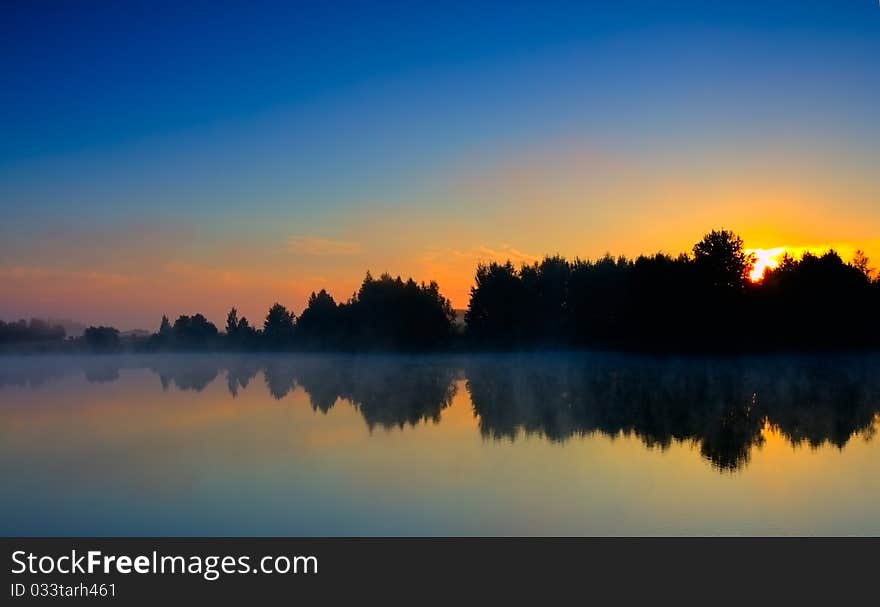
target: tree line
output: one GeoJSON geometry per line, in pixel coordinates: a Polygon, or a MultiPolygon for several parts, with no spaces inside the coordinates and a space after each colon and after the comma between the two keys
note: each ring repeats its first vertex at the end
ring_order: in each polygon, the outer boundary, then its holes
{"type": "Polygon", "coordinates": [[[233,307],[228,313],[224,333],[201,314],[180,317],[172,324],[167,317],[163,317],[158,332],[150,338],[146,346],[155,349],[208,349],[218,347],[245,350],[356,350],[431,351],[449,347],[453,341],[455,313],[449,300],[442,295],[436,282],[422,283],[385,274],[376,279],[368,272],[359,289],[348,301],[339,303],[324,289],[310,295],[306,307],[299,316],[280,303],[275,303],[268,311],[260,326],[254,326],[233,307]]]}
{"type": "Polygon", "coordinates": [[[0,319],[0,344],[7,343],[33,343],[57,341],[65,338],[66,331],[63,326],[51,324],[45,320],[33,318],[28,321],[23,319],[6,323],[0,319]]]}
{"type": "Polygon", "coordinates": [[[465,320],[472,345],[493,349],[563,347],[685,352],[690,351],[755,351],[785,349],[863,348],[880,346],[880,323],[876,322],[880,304],[880,280],[872,280],[867,259],[860,251],[852,262],[846,262],[832,249],[820,255],[806,253],[798,259],[786,254],[775,269],[766,269],[760,281],[749,280],[756,259],[744,249],[742,239],[728,230],[712,231],[694,246],[691,253],[672,256],[663,253],[631,259],[607,256],[594,261],[550,256],[536,263],[515,268],[510,262],[479,265],[465,320]]]}
{"type": "MultiPolygon", "coordinates": [[[[742,238],[725,229],[707,233],[688,253],[676,256],[660,253],[633,258],[605,256],[596,260],[568,260],[558,254],[517,268],[511,261],[484,263],[477,267],[463,326],[459,326],[450,301],[442,295],[436,282],[422,283],[385,274],[376,279],[368,272],[356,294],[339,303],[325,290],[313,292],[300,316],[278,302],[270,308],[262,322],[253,324],[232,307],[222,330],[201,314],[179,316],[173,323],[163,315],[158,331],[147,338],[124,337],[113,327],[89,327],[75,344],[91,350],[231,350],[430,351],[451,349],[514,350],[595,348],[663,352],[702,352],[874,348],[880,346],[880,279],[872,279],[867,258],[861,253],[847,263],[832,249],[820,255],[805,253],[799,259],[785,254],[777,268],[767,269],[759,282],[749,280],[756,259],[744,249],[742,238]]],[[[0,325],[0,342],[50,342],[64,339],[63,328],[20,322],[0,325]]]]}

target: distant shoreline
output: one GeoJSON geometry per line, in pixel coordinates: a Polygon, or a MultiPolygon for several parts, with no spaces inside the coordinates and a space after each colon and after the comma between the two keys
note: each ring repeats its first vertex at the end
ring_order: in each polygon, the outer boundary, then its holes
{"type": "Polygon", "coordinates": [[[368,271],[358,291],[346,301],[338,302],[324,289],[312,293],[299,316],[279,302],[271,306],[261,324],[253,324],[232,306],[221,329],[199,312],[172,320],[163,315],[157,332],[121,331],[111,326],[86,326],[81,337],[67,338],[65,328],[39,319],[0,322],[0,351],[10,348],[20,351],[166,352],[170,351],[423,352],[571,350],[640,352],[652,354],[717,354],[880,350],[880,278],[874,277],[867,258],[860,251],[847,263],[833,249],[819,255],[807,252],[798,259],[785,255],[775,267],[765,266],[759,280],[753,275],[758,260],[745,249],[742,238],[724,229],[708,232],[689,253],[676,256],[660,253],[631,259],[609,256],[593,261],[552,256],[516,268],[512,262],[478,264],[467,311],[455,310],[435,282],[426,283],[385,274],[375,279],[368,271]]]}

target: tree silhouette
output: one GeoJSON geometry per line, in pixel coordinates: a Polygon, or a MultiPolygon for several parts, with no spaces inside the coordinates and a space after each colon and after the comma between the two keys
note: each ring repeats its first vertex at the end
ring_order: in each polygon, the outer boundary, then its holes
{"type": "Polygon", "coordinates": [[[84,339],[87,346],[92,350],[106,352],[118,350],[120,343],[119,332],[116,328],[103,326],[91,326],[84,330],[84,339]]]}
{"type": "Polygon", "coordinates": [[[511,262],[478,265],[465,318],[468,342],[475,348],[541,348],[545,347],[614,348],[660,352],[697,351],[733,352],[793,348],[834,348],[880,346],[880,324],[868,322],[880,304],[880,279],[871,281],[867,257],[860,253],[847,265],[832,250],[821,256],[806,254],[799,261],[785,255],[777,269],[768,271],[758,284],[747,279],[756,259],[744,250],[742,238],[727,230],[715,230],[705,235],[693,248],[693,256],[658,254],[629,259],[607,255],[595,261],[575,259],[572,263],[557,255],[516,270],[511,262]]]}
{"type": "Polygon", "coordinates": [[[744,290],[749,278],[749,273],[755,262],[755,256],[744,251],[742,238],[730,231],[722,229],[712,231],[693,247],[694,263],[700,278],[714,289],[722,291],[729,291],[738,292],[744,290]]]}
{"type": "MultiPolygon", "coordinates": [[[[874,277],[867,256],[859,250],[848,264],[833,249],[822,254],[806,253],[797,259],[786,253],[776,269],[768,269],[758,283],[747,279],[756,259],[745,251],[741,237],[725,229],[708,232],[692,249],[692,255],[659,253],[629,258],[607,254],[596,260],[568,260],[558,254],[517,268],[511,261],[478,264],[466,312],[464,332],[456,331],[455,312],[436,282],[422,283],[384,273],[377,279],[368,271],[357,292],[340,304],[324,289],[312,293],[300,318],[279,303],[272,305],[259,331],[233,308],[228,312],[223,335],[202,314],[180,316],[172,325],[164,315],[157,333],[147,338],[133,334],[118,337],[120,349],[151,350],[224,348],[238,350],[431,351],[445,349],[616,349],[657,353],[686,352],[698,353],[791,350],[880,349],[880,324],[875,320],[880,304],[880,277],[874,277]]],[[[0,322],[0,342],[5,350],[17,348],[36,350],[91,347],[85,338],[64,340],[64,329],[38,319],[0,322]]]]}
{"type": "Polygon", "coordinates": [[[445,344],[453,335],[455,314],[448,299],[442,296],[436,282],[418,284],[411,278],[404,282],[400,277],[393,278],[388,274],[382,274],[377,281],[368,272],[359,290],[341,310],[350,340],[349,345],[354,348],[376,350],[393,349],[414,351],[435,349],[445,344]]]}
{"type": "Polygon", "coordinates": [[[855,251],[853,259],[850,265],[851,265],[862,273],[870,280],[871,274],[870,261],[866,254],[861,249],[855,251]]]}
{"type": "Polygon", "coordinates": [[[696,288],[689,310],[692,317],[690,342],[693,347],[710,350],[735,351],[751,347],[754,341],[749,335],[749,317],[755,313],[749,309],[744,299],[749,281],[749,273],[755,262],[754,256],[745,252],[742,239],[731,231],[722,229],[712,231],[693,247],[693,263],[696,288]]]}
{"type": "Polygon", "coordinates": [[[694,321],[693,302],[699,299],[692,264],[686,254],[674,258],[666,254],[658,253],[652,256],[641,256],[636,259],[629,270],[625,297],[623,323],[625,331],[619,329],[618,333],[626,333],[624,338],[628,344],[640,344],[643,350],[684,350],[694,347],[697,337],[693,333],[694,321]]]}
{"type": "Polygon", "coordinates": [[[58,342],[65,338],[66,332],[61,325],[52,325],[47,321],[33,318],[28,322],[23,319],[7,323],[0,320],[0,343],[58,342]]]}
{"type": "Polygon", "coordinates": [[[227,314],[225,344],[227,348],[236,350],[245,349],[255,349],[259,347],[260,335],[257,330],[250,326],[248,319],[243,316],[239,318],[237,310],[234,306],[227,314]]]}
{"type": "Polygon", "coordinates": [[[863,269],[855,265],[845,263],[835,251],[830,250],[820,256],[807,252],[798,260],[786,257],[776,269],[767,273],[762,286],[763,306],[773,320],[772,325],[764,327],[768,337],[778,344],[804,348],[863,346],[880,343],[880,331],[869,320],[875,313],[878,301],[876,289],[863,269]]]}
{"type": "Polygon", "coordinates": [[[573,344],[580,347],[591,346],[619,346],[625,338],[627,324],[625,318],[629,278],[633,263],[624,257],[613,258],[609,253],[594,262],[579,259],[572,263],[568,292],[568,299],[566,307],[569,318],[568,325],[570,329],[573,344]]]}
{"type": "Polygon", "coordinates": [[[571,271],[571,266],[562,256],[556,255],[545,259],[530,266],[523,266],[519,272],[526,294],[525,304],[528,310],[525,332],[528,339],[532,342],[552,346],[562,345],[566,341],[568,288],[571,271]]]}
{"type": "Polygon", "coordinates": [[[291,346],[293,342],[294,330],[294,316],[292,312],[288,311],[286,307],[276,302],[269,310],[264,321],[263,334],[264,341],[269,348],[276,349],[283,349],[291,346]]]}
{"type": "Polygon", "coordinates": [[[508,347],[514,346],[521,342],[522,332],[527,311],[524,306],[525,290],[521,280],[511,261],[501,264],[494,262],[478,265],[475,278],[475,286],[471,288],[470,302],[465,317],[468,333],[472,340],[481,345],[508,347]]]}
{"type": "Polygon", "coordinates": [[[226,328],[226,332],[228,337],[235,338],[239,325],[239,321],[237,311],[235,307],[232,307],[227,315],[226,328]]]}
{"type": "Polygon", "coordinates": [[[209,321],[201,314],[197,313],[192,316],[182,315],[175,321],[172,327],[172,331],[173,341],[175,345],[184,349],[203,349],[208,347],[217,343],[218,331],[215,325],[209,321]]]}
{"type": "Polygon", "coordinates": [[[343,336],[342,313],[338,305],[331,295],[322,288],[318,293],[312,292],[305,308],[296,323],[296,331],[298,340],[305,346],[311,348],[330,348],[342,345],[343,336]]]}

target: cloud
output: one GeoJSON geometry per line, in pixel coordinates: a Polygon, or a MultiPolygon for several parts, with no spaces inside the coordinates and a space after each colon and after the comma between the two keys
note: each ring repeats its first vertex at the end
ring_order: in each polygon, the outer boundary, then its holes
{"type": "Polygon", "coordinates": [[[475,271],[478,264],[494,261],[503,262],[509,260],[516,265],[527,264],[540,260],[540,257],[522,251],[508,244],[499,245],[479,245],[465,249],[443,248],[430,248],[414,258],[419,268],[419,273],[427,279],[437,281],[443,293],[452,300],[454,306],[462,308],[467,305],[475,271]]]}
{"type": "Polygon", "coordinates": [[[302,235],[297,235],[289,238],[287,245],[287,250],[292,253],[311,256],[325,256],[356,255],[362,252],[360,244],[346,241],[333,240],[314,236],[302,235]]]}
{"type": "Polygon", "coordinates": [[[497,250],[486,246],[480,246],[475,255],[470,255],[483,262],[488,261],[505,261],[509,260],[513,262],[526,263],[539,261],[541,257],[523,252],[507,244],[502,244],[497,250]]]}
{"type": "Polygon", "coordinates": [[[66,281],[74,283],[82,287],[127,287],[138,281],[137,277],[117,273],[88,270],[70,270],[33,266],[16,265],[0,267],[0,280],[18,281],[30,283],[50,283],[55,284],[66,281]]]}
{"type": "Polygon", "coordinates": [[[495,247],[483,245],[464,250],[447,248],[441,249],[429,249],[415,259],[424,267],[440,267],[447,268],[451,266],[460,266],[467,269],[470,275],[478,264],[494,261],[500,262],[509,261],[516,263],[530,263],[540,261],[541,257],[524,252],[508,244],[503,244],[495,247]]]}

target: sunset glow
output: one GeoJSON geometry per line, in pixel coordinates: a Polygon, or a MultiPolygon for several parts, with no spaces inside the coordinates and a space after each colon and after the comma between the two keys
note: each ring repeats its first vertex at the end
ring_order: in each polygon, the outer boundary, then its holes
{"type": "Polygon", "coordinates": [[[779,247],[768,249],[750,249],[746,251],[755,256],[755,262],[749,276],[751,281],[758,282],[763,279],[765,270],[770,269],[774,269],[779,266],[780,260],[786,251],[785,247],[779,247]]]}

